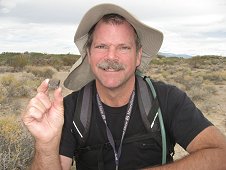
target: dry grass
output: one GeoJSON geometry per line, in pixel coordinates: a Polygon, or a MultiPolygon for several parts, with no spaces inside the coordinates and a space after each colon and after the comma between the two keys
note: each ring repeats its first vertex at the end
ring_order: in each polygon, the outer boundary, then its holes
{"type": "Polygon", "coordinates": [[[57,70],[50,66],[27,66],[25,69],[26,72],[28,73],[32,73],[35,77],[48,78],[52,78],[53,74],[57,72],[57,70]]]}
{"type": "Polygon", "coordinates": [[[2,116],[0,120],[0,151],[1,149],[0,156],[0,169],[3,170],[11,170],[26,169],[26,168],[30,162],[33,154],[34,149],[33,148],[33,140],[31,137],[23,127],[21,123],[18,119],[16,115],[5,115],[7,116],[2,116]]]}

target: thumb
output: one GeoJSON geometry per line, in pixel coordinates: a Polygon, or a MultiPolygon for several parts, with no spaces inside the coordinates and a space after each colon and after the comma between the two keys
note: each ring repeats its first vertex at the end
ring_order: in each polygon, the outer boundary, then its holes
{"type": "Polygon", "coordinates": [[[57,111],[63,114],[64,110],[63,103],[62,88],[60,87],[58,88],[54,91],[54,98],[53,105],[57,111]]]}
{"type": "Polygon", "coordinates": [[[37,89],[38,94],[39,93],[42,92],[43,93],[47,93],[48,89],[48,87],[49,79],[45,79],[37,89]]]}

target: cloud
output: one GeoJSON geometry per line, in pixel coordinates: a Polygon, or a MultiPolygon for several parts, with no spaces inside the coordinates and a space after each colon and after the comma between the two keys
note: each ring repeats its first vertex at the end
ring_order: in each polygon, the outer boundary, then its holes
{"type": "Polygon", "coordinates": [[[61,25],[57,24],[53,25],[32,23],[26,24],[6,22],[0,27],[0,32],[4,32],[4,34],[0,34],[0,40],[1,48],[5,50],[3,51],[22,52],[28,51],[33,52],[58,53],[76,53],[76,49],[73,42],[73,38],[75,30],[75,26],[65,25],[61,25]]]}
{"type": "Polygon", "coordinates": [[[26,2],[27,1],[29,0],[0,0],[0,13],[6,14],[10,13],[13,9],[16,9],[14,8],[18,5],[17,4],[26,2]]]}
{"type": "Polygon", "coordinates": [[[172,17],[164,17],[160,20],[156,21],[155,25],[158,25],[158,29],[162,30],[164,34],[164,40],[163,45],[161,49],[162,52],[172,52],[182,54],[180,53],[194,55],[205,55],[210,54],[221,55],[226,56],[226,50],[224,46],[226,46],[226,15],[221,11],[213,12],[216,8],[212,7],[209,13],[202,13],[194,15],[180,15],[172,17]]]}
{"type": "Polygon", "coordinates": [[[0,11],[3,13],[9,13],[11,9],[15,7],[17,5],[11,0],[1,0],[0,3],[0,11]]]}
{"type": "Polygon", "coordinates": [[[167,0],[154,0],[150,1],[144,0],[129,2],[126,0],[93,0],[88,3],[83,0],[40,0],[36,1],[32,0],[0,0],[0,36],[1,52],[6,51],[37,51],[51,53],[78,53],[76,47],[74,46],[73,39],[76,27],[85,12],[94,5],[100,3],[114,3],[122,6],[130,11],[139,19],[151,26],[160,30],[164,33],[164,42],[161,51],[163,52],[195,54],[209,53],[216,54],[224,54],[226,57],[226,50],[224,50],[226,45],[225,33],[226,27],[226,15],[225,10],[226,4],[224,0],[191,0],[187,1],[175,0],[165,1],[167,0]]]}

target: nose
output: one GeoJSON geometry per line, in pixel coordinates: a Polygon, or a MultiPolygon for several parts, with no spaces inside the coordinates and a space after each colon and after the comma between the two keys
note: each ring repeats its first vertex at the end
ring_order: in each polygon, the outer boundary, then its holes
{"type": "Polygon", "coordinates": [[[115,47],[114,46],[110,46],[108,50],[108,51],[107,57],[110,59],[114,59],[118,58],[117,53],[117,51],[115,47]]]}

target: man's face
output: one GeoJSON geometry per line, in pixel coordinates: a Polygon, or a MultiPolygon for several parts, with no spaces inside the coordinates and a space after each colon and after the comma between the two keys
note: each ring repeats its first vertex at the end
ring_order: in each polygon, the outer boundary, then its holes
{"type": "Polygon", "coordinates": [[[96,26],[95,30],[93,34],[93,41],[88,55],[91,68],[95,76],[98,83],[103,86],[111,89],[119,87],[127,82],[132,78],[134,78],[134,74],[136,67],[140,65],[141,55],[142,51],[136,52],[136,46],[134,36],[134,31],[131,25],[127,22],[122,23],[117,25],[115,24],[107,23],[100,21],[96,26]]]}

